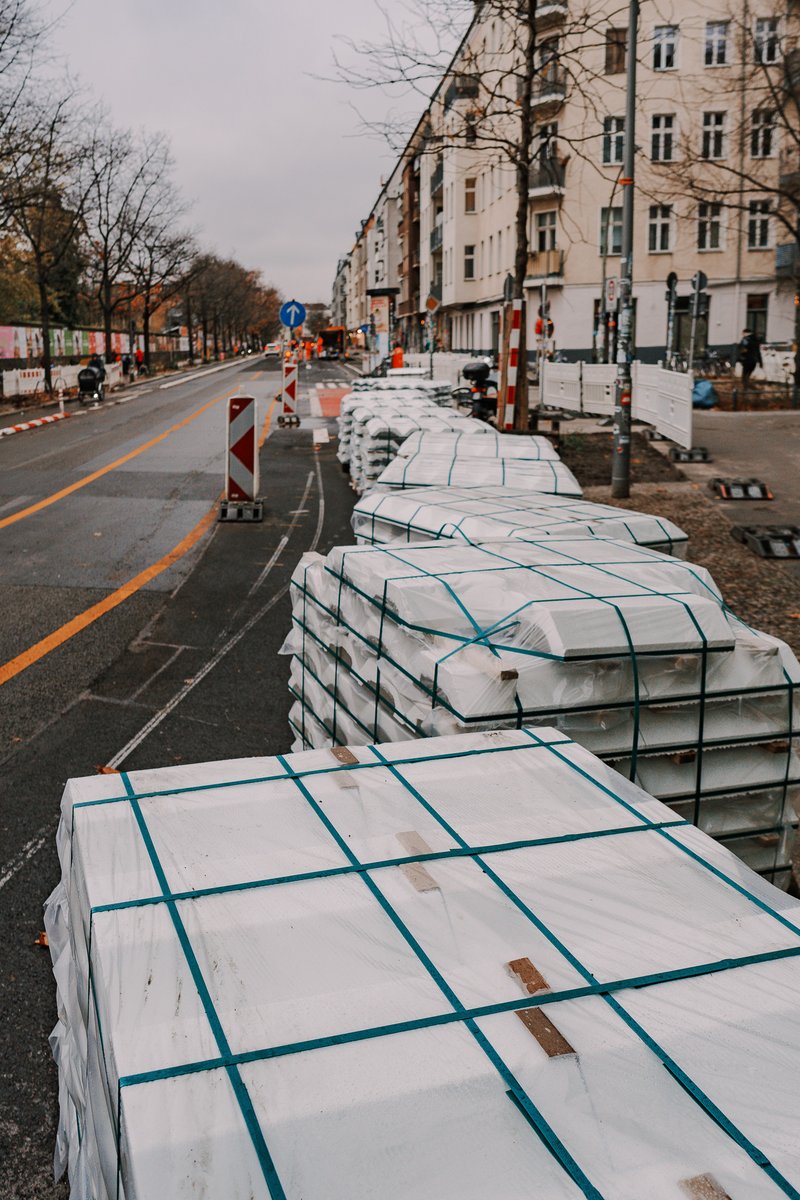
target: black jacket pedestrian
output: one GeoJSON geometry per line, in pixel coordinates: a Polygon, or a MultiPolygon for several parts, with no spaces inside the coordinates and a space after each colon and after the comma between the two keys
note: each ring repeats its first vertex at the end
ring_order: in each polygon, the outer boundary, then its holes
{"type": "Polygon", "coordinates": [[[747,330],[739,343],[737,359],[742,365],[744,375],[750,375],[757,366],[763,366],[759,338],[753,333],[747,330]]]}

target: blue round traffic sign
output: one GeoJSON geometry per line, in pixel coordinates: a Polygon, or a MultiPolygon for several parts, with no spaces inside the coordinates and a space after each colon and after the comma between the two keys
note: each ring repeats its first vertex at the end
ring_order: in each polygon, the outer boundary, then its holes
{"type": "Polygon", "coordinates": [[[291,300],[284,303],[281,307],[279,317],[282,324],[290,329],[296,328],[302,325],[306,318],[306,309],[303,304],[295,300],[291,300]]]}

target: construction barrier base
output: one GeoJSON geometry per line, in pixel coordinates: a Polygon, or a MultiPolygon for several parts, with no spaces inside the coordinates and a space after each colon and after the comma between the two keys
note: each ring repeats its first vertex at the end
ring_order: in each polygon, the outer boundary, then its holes
{"type": "Polygon", "coordinates": [[[279,427],[284,428],[299,427],[301,423],[299,417],[295,414],[279,414],[277,418],[277,423],[279,427]]]}
{"type": "Polygon", "coordinates": [[[220,510],[218,518],[219,522],[238,521],[262,522],[263,518],[263,500],[258,500],[250,502],[224,500],[220,501],[220,510]]]}

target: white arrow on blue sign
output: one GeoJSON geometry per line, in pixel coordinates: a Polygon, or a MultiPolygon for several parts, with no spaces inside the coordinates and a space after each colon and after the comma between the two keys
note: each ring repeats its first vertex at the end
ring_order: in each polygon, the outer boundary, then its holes
{"type": "Polygon", "coordinates": [[[293,329],[302,325],[306,318],[306,309],[303,304],[294,300],[290,300],[282,305],[279,316],[282,324],[290,329],[293,329]]]}

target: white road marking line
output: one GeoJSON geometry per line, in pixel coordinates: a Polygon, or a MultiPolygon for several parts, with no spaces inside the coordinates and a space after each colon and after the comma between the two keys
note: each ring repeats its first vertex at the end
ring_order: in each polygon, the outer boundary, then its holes
{"type": "MultiPolygon", "coordinates": [[[[245,636],[283,597],[289,590],[288,582],[251,616],[219,649],[198,673],[175,694],[142,728],[127,744],[110,759],[106,765],[116,770],[150,734],[154,731],[239,643],[245,636]]],[[[252,595],[267,577],[288,541],[296,522],[294,517],[287,534],[282,537],[272,556],[251,588],[248,597],[252,595]]],[[[316,548],[323,528],[325,507],[321,469],[317,459],[315,466],[319,492],[319,511],[316,530],[308,551],[313,552],[316,548]]],[[[315,474],[310,471],[301,503],[304,503],[315,474]]]]}
{"type": "Polygon", "coordinates": [[[8,509],[13,507],[22,505],[27,501],[34,498],[31,496],[18,496],[8,501],[2,505],[0,505],[0,512],[6,511],[8,509]]]}
{"type": "Polygon", "coordinates": [[[1,870],[0,877],[0,890],[8,884],[21,869],[41,850],[51,837],[51,827],[45,827],[36,833],[1,870]]]}
{"type": "Polygon", "coordinates": [[[160,390],[164,390],[187,383],[190,383],[221,371],[229,369],[234,366],[240,366],[243,364],[235,360],[233,362],[227,363],[187,376],[164,383],[159,385],[160,390]]]}

